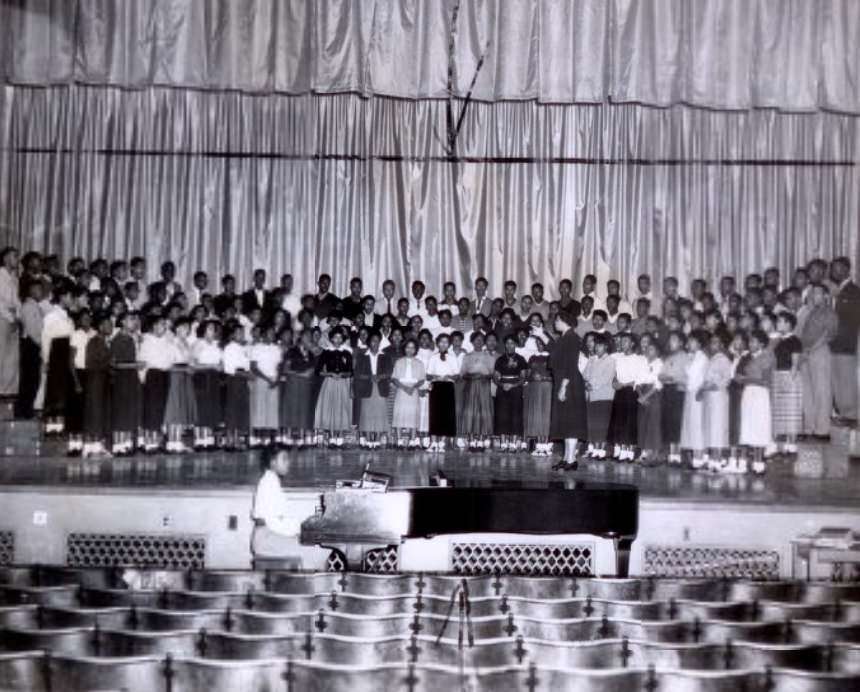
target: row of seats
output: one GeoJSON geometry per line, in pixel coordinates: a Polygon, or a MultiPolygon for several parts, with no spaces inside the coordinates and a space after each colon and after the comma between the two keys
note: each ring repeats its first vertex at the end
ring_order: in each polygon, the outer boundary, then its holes
{"type": "MultiPolygon", "coordinates": [[[[261,591],[292,595],[328,594],[332,592],[383,597],[403,595],[448,596],[457,588],[465,587],[470,598],[500,597],[552,600],[590,597],[618,601],[665,601],[679,599],[707,602],[745,602],[768,601],[813,604],[860,601],[860,584],[856,583],[706,579],[695,580],[644,578],[621,579],[492,575],[468,578],[421,574],[374,575],[356,573],[325,573],[257,572],[242,570],[210,570],[164,571],[154,571],[159,589],[175,591],[210,592],[242,594],[261,591]]],[[[0,584],[21,587],[56,587],[74,585],[98,589],[125,588],[124,572],[120,570],[32,566],[0,568],[0,584]]]]}
{"type": "MultiPolygon", "coordinates": [[[[46,609],[54,613],[66,610],[97,614],[112,609],[140,610],[145,609],[188,611],[224,610],[249,610],[278,613],[315,613],[321,611],[381,617],[415,613],[445,614],[452,609],[452,596],[402,595],[386,597],[339,593],[290,595],[270,592],[217,592],[86,588],[70,585],[45,587],[0,586],[0,624],[17,610],[29,606],[43,615],[46,609]]],[[[603,617],[653,621],[723,620],[737,622],[779,622],[800,620],[835,623],[860,622],[860,602],[849,601],[819,604],[776,601],[719,602],[672,599],[665,601],[621,601],[590,597],[548,600],[502,596],[498,597],[468,598],[470,611],[474,616],[513,615],[552,620],[603,617]]],[[[454,592],[454,600],[459,608],[459,599],[454,592]]]]}
{"type": "Polygon", "coordinates": [[[563,670],[527,663],[477,670],[467,665],[453,666],[396,663],[376,666],[329,665],[308,661],[277,658],[252,661],[215,661],[191,657],[135,657],[120,659],[82,658],[26,653],[0,657],[0,688],[33,692],[47,692],[60,689],[70,692],[98,689],[121,689],[133,692],[179,692],[205,690],[244,690],[296,692],[308,690],[324,690],[328,692],[377,692],[381,691],[434,692],[441,690],[489,690],[503,692],[699,692],[856,692],[859,677],[842,673],[797,671],[775,667],[758,670],[700,671],[674,670],[635,666],[614,670],[593,669],[563,670]]]}
{"type": "Polygon", "coordinates": [[[251,660],[273,658],[311,660],[340,665],[379,665],[396,662],[489,668],[532,661],[542,666],[570,670],[585,668],[606,669],[655,666],[660,669],[694,669],[698,670],[759,669],[769,666],[811,671],[824,671],[860,674],[860,646],[853,644],[816,644],[812,643],[772,644],[749,642],[670,643],[616,638],[597,641],[536,640],[522,634],[509,638],[468,639],[468,631],[460,644],[456,627],[448,639],[431,635],[395,636],[363,639],[332,634],[250,634],[185,630],[151,632],[86,628],[70,628],[59,630],[2,630],[2,640],[5,653],[44,651],[57,655],[116,658],[159,655],[190,656],[229,660],[251,660]]]}
{"type": "MultiPolygon", "coordinates": [[[[5,632],[0,647],[7,646],[11,631],[38,638],[70,636],[73,631],[116,630],[135,632],[220,631],[251,635],[292,635],[308,633],[323,633],[362,639],[419,634],[450,638],[460,627],[459,622],[467,622],[474,640],[508,638],[518,634],[531,639],[556,641],[593,641],[618,638],[655,642],[701,642],[826,643],[833,642],[860,643],[860,625],[857,621],[838,623],[799,620],[763,622],[746,622],[715,620],[679,620],[649,621],[602,617],[563,619],[542,619],[513,614],[463,617],[457,611],[450,615],[419,613],[389,616],[357,615],[320,611],[316,614],[267,614],[254,611],[174,611],[114,608],[88,610],[13,608],[0,610],[1,632],[5,632]]],[[[35,648],[62,649],[57,641],[53,645],[35,648]]]]}

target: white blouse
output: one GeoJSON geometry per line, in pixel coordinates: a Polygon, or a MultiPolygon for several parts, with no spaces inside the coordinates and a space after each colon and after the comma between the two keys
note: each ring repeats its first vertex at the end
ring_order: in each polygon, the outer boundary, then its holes
{"type": "Polygon", "coordinates": [[[245,347],[241,344],[234,342],[230,342],[225,347],[223,353],[223,363],[225,375],[235,375],[239,370],[250,371],[250,361],[245,347]]]}
{"type": "Polygon", "coordinates": [[[249,351],[249,357],[251,361],[255,362],[258,369],[266,378],[273,379],[277,377],[278,373],[278,368],[282,359],[282,350],[277,344],[271,344],[259,343],[252,346],[249,351]]]}
{"type": "Polygon", "coordinates": [[[95,334],[95,330],[84,331],[80,329],[76,329],[70,337],[70,345],[74,350],[74,367],[79,370],[85,369],[86,365],[86,351],[87,345],[90,340],[95,334]]]}
{"type": "Polygon", "coordinates": [[[153,334],[144,334],[138,353],[138,359],[145,364],[145,369],[140,372],[141,380],[144,379],[146,370],[152,369],[166,371],[170,369],[174,363],[174,350],[172,347],[171,340],[166,336],[159,337],[153,334]]]}
{"type": "Polygon", "coordinates": [[[192,349],[193,359],[195,364],[211,368],[218,368],[223,363],[223,354],[222,350],[217,343],[201,339],[196,342],[192,349]]]}
{"type": "Polygon", "coordinates": [[[435,353],[430,359],[427,369],[427,375],[439,378],[450,378],[458,376],[460,371],[460,359],[450,353],[446,353],[444,361],[439,353],[435,353]]]}

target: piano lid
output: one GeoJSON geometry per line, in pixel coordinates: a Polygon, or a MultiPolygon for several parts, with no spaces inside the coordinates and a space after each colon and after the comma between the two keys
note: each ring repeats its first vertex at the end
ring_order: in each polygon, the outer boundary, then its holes
{"type": "Polygon", "coordinates": [[[358,543],[397,544],[404,538],[467,533],[586,534],[610,537],[620,536],[635,537],[638,529],[638,490],[634,485],[603,483],[583,483],[575,488],[457,488],[420,487],[380,493],[346,489],[325,493],[325,513],[307,519],[302,525],[301,542],[308,544],[358,543]]]}

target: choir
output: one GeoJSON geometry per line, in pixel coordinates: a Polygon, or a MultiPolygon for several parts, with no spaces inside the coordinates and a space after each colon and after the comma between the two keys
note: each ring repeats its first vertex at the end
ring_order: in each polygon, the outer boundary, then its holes
{"type": "Polygon", "coordinates": [[[664,279],[659,297],[644,273],[631,293],[623,296],[620,282],[611,279],[601,295],[595,276],[585,276],[578,298],[567,278],[558,284],[558,300],[548,300],[540,283],[523,296],[513,280],[493,299],[487,279],[478,277],[466,297],[447,281],[438,300],[420,280],[411,283],[409,296],[399,297],[394,281],[384,281],[379,297],[365,293],[361,277],[353,278],[343,299],[331,293],[331,276],[320,275],[315,293],[296,294],[289,274],[272,290],[262,269],[255,270],[250,289],[237,294],[234,276],[223,276],[219,293],[210,292],[208,274],[197,271],[187,292],[176,280],[174,263],[164,262],[158,280],[148,283],[146,261],[71,260],[63,273],[58,258],[5,248],[0,265],[0,394],[16,395],[16,414],[24,419],[40,415],[46,433],[67,435],[69,453],[89,456],[255,447],[343,446],[353,439],[363,448],[485,451],[494,443],[499,451],[552,455],[554,441],[565,442],[561,465],[571,469],[586,458],[653,464],[663,461],[726,473],[763,472],[775,452],[793,453],[802,436],[827,437],[834,405],[840,417],[857,419],[857,391],[845,385],[846,369],[856,368],[860,289],[851,280],[849,259],[817,260],[797,269],[786,286],[775,268],[745,277],[741,294],[732,275],[719,278],[715,294],[705,278],[695,278],[686,297],[673,277],[664,279]]]}

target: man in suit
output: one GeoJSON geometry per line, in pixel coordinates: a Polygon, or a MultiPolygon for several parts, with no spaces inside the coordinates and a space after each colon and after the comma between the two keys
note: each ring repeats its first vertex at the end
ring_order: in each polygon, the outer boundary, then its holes
{"type": "Polygon", "coordinates": [[[222,292],[213,299],[216,314],[220,317],[229,308],[233,306],[236,298],[235,288],[236,284],[235,278],[232,274],[227,274],[221,279],[222,292]]]}
{"type": "Polygon", "coordinates": [[[829,344],[832,355],[832,376],[833,394],[835,405],[841,419],[846,422],[856,422],[858,414],[858,332],[860,328],[860,287],[850,279],[851,267],[850,260],[846,257],[840,257],[833,260],[830,267],[830,275],[835,286],[834,306],[838,322],[838,330],[836,336],[829,344]]]}
{"type": "Polygon", "coordinates": [[[382,315],[377,314],[375,310],[376,301],[373,295],[367,294],[362,300],[362,311],[364,314],[364,324],[374,331],[379,331],[382,324],[382,315]]]}
{"type": "Polygon", "coordinates": [[[320,320],[324,320],[331,313],[338,309],[340,301],[334,294],[330,293],[331,281],[331,275],[323,273],[318,277],[318,291],[314,299],[315,309],[315,316],[320,320]]]}
{"type": "Polygon", "coordinates": [[[270,302],[269,295],[265,287],[266,283],[266,274],[265,270],[257,268],[253,274],[253,286],[248,290],[242,294],[242,305],[243,313],[247,315],[254,309],[260,309],[265,320],[268,316],[270,311],[270,302]]]}
{"type": "Polygon", "coordinates": [[[358,313],[362,312],[363,306],[363,283],[361,278],[357,277],[353,277],[350,281],[349,286],[349,294],[342,299],[342,313],[345,318],[352,321],[358,313]]]}
{"type": "Polygon", "coordinates": [[[487,295],[488,287],[488,282],[486,278],[482,277],[478,277],[475,281],[474,287],[475,289],[475,298],[472,302],[472,315],[482,314],[485,317],[489,317],[492,311],[492,299],[487,295]]]}

